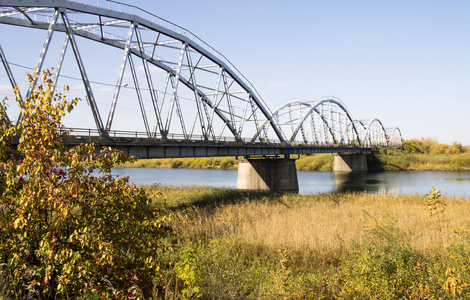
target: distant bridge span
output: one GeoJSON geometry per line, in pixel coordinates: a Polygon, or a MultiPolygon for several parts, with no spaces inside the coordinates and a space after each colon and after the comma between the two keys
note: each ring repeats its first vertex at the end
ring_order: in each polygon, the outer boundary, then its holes
{"type": "MultiPolygon", "coordinates": [[[[0,92],[10,86],[10,92],[4,96],[12,96],[14,87],[19,86],[20,99],[29,95],[37,82],[30,84],[24,80],[25,70],[30,73],[52,67],[54,81],[57,86],[70,86],[70,96],[85,99],[65,120],[65,126],[72,128],[67,143],[72,145],[96,139],[101,145],[113,147],[140,158],[212,156],[283,156],[287,159],[292,154],[327,153],[360,153],[369,151],[372,146],[402,146],[402,137],[399,128],[386,128],[378,118],[370,121],[354,119],[342,101],[334,98],[324,98],[317,101],[290,101],[272,113],[254,87],[228,59],[188,30],[134,6],[109,0],[0,0],[0,59],[4,68],[0,68],[0,92]]],[[[11,104],[6,111],[9,122],[18,122],[21,117],[20,110],[11,104]]]]}

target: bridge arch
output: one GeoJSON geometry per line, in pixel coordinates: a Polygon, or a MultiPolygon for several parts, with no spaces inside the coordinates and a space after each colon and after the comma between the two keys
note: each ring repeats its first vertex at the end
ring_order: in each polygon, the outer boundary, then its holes
{"type": "Polygon", "coordinates": [[[358,121],[362,128],[362,136],[361,140],[364,146],[388,146],[388,137],[387,132],[381,121],[378,119],[374,119],[366,121],[358,121]]]}
{"type": "Polygon", "coordinates": [[[400,129],[397,127],[393,128],[387,128],[387,134],[388,142],[388,146],[393,147],[402,147],[403,145],[403,138],[400,129]]]}
{"type": "MultiPolygon", "coordinates": [[[[324,98],[317,101],[305,101],[301,100],[291,101],[283,105],[273,112],[273,117],[284,134],[287,141],[293,145],[299,144],[312,145],[360,145],[361,141],[358,132],[351,116],[344,104],[339,99],[331,98],[324,98]]],[[[266,121],[260,129],[263,131],[268,123],[266,121]]]]}
{"type": "MultiPolygon", "coordinates": [[[[142,122],[148,136],[166,138],[176,135],[185,140],[202,139],[217,142],[225,140],[228,134],[230,140],[260,142],[268,139],[259,133],[260,123],[266,121],[270,131],[275,133],[276,139],[285,142],[283,135],[272,118],[271,113],[254,87],[225,57],[189,31],[134,6],[112,1],[97,0],[95,6],[78,2],[65,0],[48,0],[26,1],[0,0],[0,24],[4,24],[44,30],[47,32],[36,66],[40,71],[44,66],[45,57],[50,54],[51,41],[60,33],[65,37],[61,51],[57,58],[56,77],[60,79],[64,58],[68,49],[72,50],[84,89],[86,98],[91,110],[97,130],[104,135],[115,129],[115,113],[126,85],[122,79],[127,75],[132,79],[130,85],[135,91],[142,122]],[[122,52],[116,83],[106,105],[107,113],[102,115],[103,107],[96,98],[96,91],[90,81],[77,38],[83,38],[95,43],[118,49],[122,52]],[[190,105],[184,102],[184,98],[192,100],[190,105]]],[[[12,84],[16,82],[7,60],[8,53],[1,51],[3,63],[12,84]]],[[[28,95],[24,88],[23,95],[28,95]]]]}

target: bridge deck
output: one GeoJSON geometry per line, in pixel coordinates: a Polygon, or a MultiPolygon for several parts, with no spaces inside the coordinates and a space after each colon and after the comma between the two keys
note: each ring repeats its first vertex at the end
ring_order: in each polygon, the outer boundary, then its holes
{"type": "Polygon", "coordinates": [[[121,151],[127,155],[131,155],[140,158],[165,158],[188,157],[240,156],[271,155],[309,154],[318,153],[357,153],[368,152],[372,148],[343,145],[284,145],[277,143],[260,143],[236,142],[232,141],[222,142],[201,141],[197,140],[192,141],[175,139],[171,140],[165,140],[157,138],[125,137],[73,136],[69,136],[65,143],[69,145],[76,145],[81,143],[95,141],[102,146],[112,147],[121,151]]]}

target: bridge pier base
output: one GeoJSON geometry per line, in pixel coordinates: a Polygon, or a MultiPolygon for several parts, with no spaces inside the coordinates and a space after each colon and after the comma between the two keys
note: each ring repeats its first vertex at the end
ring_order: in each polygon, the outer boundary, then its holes
{"type": "Polygon", "coordinates": [[[296,168],[294,159],[287,158],[255,159],[248,159],[239,160],[237,183],[237,190],[243,190],[288,191],[295,192],[299,192],[299,187],[296,168]]]}
{"type": "Polygon", "coordinates": [[[364,154],[347,154],[349,155],[341,154],[335,154],[334,158],[333,171],[336,172],[367,172],[368,170],[366,155],[364,154]]]}

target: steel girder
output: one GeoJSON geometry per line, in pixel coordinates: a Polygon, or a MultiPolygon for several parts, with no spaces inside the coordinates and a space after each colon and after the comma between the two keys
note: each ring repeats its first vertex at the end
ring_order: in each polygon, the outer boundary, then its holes
{"type": "Polygon", "coordinates": [[[400,130],[397,128],[385,128],[382,123],[379,119],[374,119],[372,120],[355,120],[356,127],[359,129],[360,135],[364,145],[367,146],[382,146],[401,147],[403,142],[400,130]]]}
{"type": "Polygon", "coordinates": [[[402,147],[403,145],[403,138],[400,129],[397,127],[393,128],[386,128],[388,142],[388,146],[395,147],[402,147]]]}
{"type": "MultiPolygon", "coordinates": [[[[287,142],[258,93],[245,77],[222,55],[187,30],[138,8],[112,1],[92,1],[93,5],[82,2],[66,0],[0,0],[0,24],[4,24],[46,30],[47,34],[36,65],[38,71],[43,70],[45,57],[49,55],[51,42],[58,34],[65,37],[56,68],[56,80],[62,77],[61,71],[67,48],[71,47],[76,66],[80,72],[74,76],[81,78],[86,99],[92,113],[96,128],[104,137],[117,126],[125,129],[126,124],[116,122],[116,111],[119,107],[122,91],[128,84],[123,85],[123,77],[133,77],[131,86],[135,91],[143,125],[149,137],[160,137],[165,139],[175,135],[181,136],[185,140],[191,140],[197,135],[216,142],[229,135],[235,140],[245,140],[259,142],[269,140],[259,132],[259,124],[264,123],[266,128],[275,133],[276,139],[282,143],[287,142]],[[82,38],[122,51],[120,67],[115,80],[114,91],[110,100],[97,99],[86,63],[91,58],[83,55],[83,48],[79,47],[82,38]],[[108,101],[105,106],[109,109],[106,120],[100,112],[103,108],[102,101],[108,101]]],[[[16,85],[5,55],[2,50],[1,59],[13,85],[16,85]]],[[[32,90],[30,86],[26,95],[32,90]]]]}
{"type": "MultiPolygon", "coordinates": [[[[296,100],[288,102],[276,109],[273,114],[274,119],[285,136],[290,145],[343,145],[368,147],[373,146],[385,146],[402,147],[402,137],[399,128],[385,129],[380,120],[376,119],[368,121],[362,121],[353,119],[347,108],[339,99],[333,98],[324,98],[317,101],[310,101],[296,100]]],[[[268,123],[265,122],[260,128],[259,133],[266,131],[265,127],[268,123]]]]}
{"type": "MultiPolygon", "coordinates": [[[[292,101],[287,103],[279,108],[273,113],[273,117],[276,121],[290,144],[295,145],[303,144],[306,145],[352,145],[359,146],[361,141],[352,118],[350,114],[344,105],[340,100],[332,98],[326,98],[318,101],[292,101]]],[[[259,133],[263,131],[268,123],[265,122],[261,127],[259,133]]]]}

